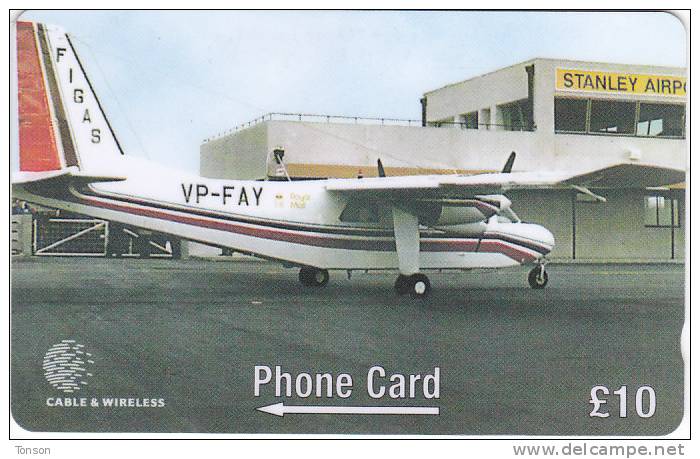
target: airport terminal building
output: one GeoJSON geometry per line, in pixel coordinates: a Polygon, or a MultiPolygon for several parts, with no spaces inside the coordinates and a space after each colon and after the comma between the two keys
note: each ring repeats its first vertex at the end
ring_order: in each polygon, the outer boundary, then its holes
{"type": "Polygon", "coordinates": [[[678,68],[545,59],[535,59],[426,92],[420,100],[421,120],[372,119],[296,114],[269,114],[204,142],[200,150],[200,172],[205,177],[239,179],[300,179],[335,177],[377,176],[376,161],[380,157],[388,175],[439,173],[473,174],[500,170],[511,152],[517,152],[513,171],[562,170],[583,173],[614,166],[621,166],[590,187],[607,199],[605,203],[573,190],[514,191],[507,193],[521,219],[539,223],[552,230],[558,242],[551,259],[590,262],[683,261],[685,256],[685,184],[662,173],[639,172],[633,165],[686,170],[686,68],[678,68]],[[283,167],[275,158],[283,151],[283,167]]]}

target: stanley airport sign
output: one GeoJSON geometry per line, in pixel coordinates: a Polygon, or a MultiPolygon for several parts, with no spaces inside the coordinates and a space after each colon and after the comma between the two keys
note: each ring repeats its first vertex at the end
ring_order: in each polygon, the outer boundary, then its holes
{"type": "Polygon", "coordinates": [[[591,92],[646,95],[686,97],[686,78],[677,76],[636,74],[564,69],[557,68],[556,73],[556,90],[591,92]]]}

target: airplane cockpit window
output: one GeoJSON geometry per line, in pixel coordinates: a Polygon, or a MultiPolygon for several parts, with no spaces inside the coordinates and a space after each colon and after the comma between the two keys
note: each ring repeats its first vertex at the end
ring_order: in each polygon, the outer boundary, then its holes
{"type": "Polygon", "coordinates": [[[509,218],[505,216],[501,215],[498,215],[497,218],[497,222],[500,223],[512,223],[513,221],[509,218]]]}
{"type": "Polygon", "coordinates": [[[366,199],[354,199],[349,201],[345,208],[340,215],[340,221],[345,222],[374,223],[379,223],[379,210],[376,202],[366,199]]]}
{"type": "Polygon", "coordinates": [[[510,208],[505,209],[500,213],[495,215],[490,218],[489,221],[493,221],[494,220],[499,223],[519,223],[522,221],[516,213],[510,208]]]}

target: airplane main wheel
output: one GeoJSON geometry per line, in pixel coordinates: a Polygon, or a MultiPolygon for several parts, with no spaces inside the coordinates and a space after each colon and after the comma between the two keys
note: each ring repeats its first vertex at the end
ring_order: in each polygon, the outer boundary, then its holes
{"type": "Polygon", "coordinates": [[[324,286],[328,283],[329,279],[329,275],[328,270],[308,267],[305,267],[300,269],[299,275],[299,279],[302,285],[309,287],[320,287],[324,286]]]}
{"type": "Polygon", "coordinates": [[[430,293],[431,289],[431,285],[429,280],[427,276],[423,274],[414,274],[409,277],[410,295],[414,298],[424,298],[430,293]]]}
{"type": "Polygon", "coordinates": [[[409,293],[411,289],[411,285],[409,283],[410,276],[407,276],[400,274],[395,281],[394,288],[398,295],[403,295],[409,293]]]}
{"type": "Polygon", "coordinates": [[[548,276],[547,271],[538,266],[531,270],[528,276],[528,281],[531,288],[536,289],[543,289],[547,285],[548,281],[548,276]]]}
{"type": "Polygon", "coordinates": [[[418,273],[409,276],[403,275],[399,275],[394,285],[396,292],[401,295],[408,294],[415,298],[422,298],[428,295],[431,290],[431,285],[427,276],[423,274],[418,273]]]}

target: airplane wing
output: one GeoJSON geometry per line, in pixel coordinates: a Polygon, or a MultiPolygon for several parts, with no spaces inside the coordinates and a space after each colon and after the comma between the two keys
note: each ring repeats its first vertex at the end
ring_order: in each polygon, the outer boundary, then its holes
{"type": "Polygon", "coordinates": [[[564,189],[571,188],[579,190],[589,187],[612,188],[636,188],[667,185],[682,182],[685,178],[685,172],[681,170],[629,164],[623,164],[581,174],[561,172],[512,172],[479,174],[466,176],[458,175],[404,176],[330,180],[326,187],[328,191],[342,193],[362,193],[368,196],[379,197],[441,197],[445,198],[473,196],[479,194],[500,194],[510,190],[527,189],[564,189]]]}
{"type": "MultiPolygon", "coordinates": [[[[490,213],[509,210],[510,202],[500,194],[511,190],[526,189],[573,189],[592,196],[597,200],[605,201],[604,197],[594,194],[587,186],[606,188],[622,188],[671,185],[685,180],[685,171],[630,164],[623,164],[585,173],[547,172],[509,172],[513,161],[509,159],[502,172],[467,176],[451,175],[409,176],[330,180],[326,186],[328,192],[356,195],[374,199],[383,199],[390,202],[398,260],[399,270],[402,275],[409,275],[419,271],[420,223],[420,203],[428,201],[445,204],[452,199],[466,200],[472,198],[492,206],[490,213]]],[[[379,160],[379,176],[384,174],[379,160]]]]}
{"type": "Polygon", "coordinates": [[[679,183],[686,180],[686,174],[684,170],[644,165],[632,164],[627,163],[614,166],[583,174],[578,175],[570,179],[566,180],[566,184],[600,188],[634,188],[657,187],[670,185],[679,183]]]}

